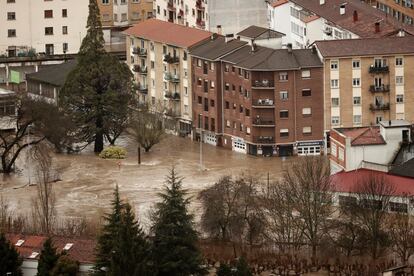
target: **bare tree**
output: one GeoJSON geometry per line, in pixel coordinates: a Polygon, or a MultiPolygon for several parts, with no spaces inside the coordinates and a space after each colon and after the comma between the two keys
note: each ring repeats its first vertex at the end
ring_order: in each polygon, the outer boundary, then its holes
{"type": "Polygon", "coordinates": [[[353,190],[356,194],[357,199],[354,203],[349,205],[348,209],[353,221],[359,225],[363,232],[363,240],[365,241],[365,245],[371,256],[374,260],[378,258],[389,244],[389,240],[385,229],[387,212],[389,208],[391,198],[394,193],[395,188],[384,176],[377,173],[370,173],[359,178],[356,183],[353,190]]]}
{"type": "Polygon", "coordinates": [[[34,218],[38,224],[42,233],[47,234],[51,234],[56,217],[55,203],[56,201],[55,194],[53,190],[52,182],[56,180],[56,173],[53,167],[52,156],[51,158],[49,148],[44,144],[38,144],[33,150],[33,158],[36,162],[37,184],[37,194],[33,201],[33,209],[35,216],[34,218]]]}
{"type": "Polygon", "coordinates": [[[11,227],[11,221],[12,215],[9,206],[7,202],[3,197],[4,196],[0,195],[0,233],[4,233],[9,231],[11,227]]]}
{"type": "Polygon", "coordinates": [[[287,170],[283,177],[283,181],[287,189],[287,193],[291,198],[295,212],[298,219],[302,220],[303,226],[303,235],[310,245],[312,249],[312,259],[315,260],[318,245],[325,234],[324,227],[326,219],[330,217],[333,211],[332,205],[330,174],[330,169],[328,160],[323,157],[312,157],[308,156],[298,160],[287,170]]]}
{"type": "Polygon", "coordinates": [[[393,247],[393,251],[398,254],[403,264],[407,264],[409,259],[414,253],[414,224],[411,216],[406,213],[397,213],[390,215],[388,226],[388,231],[393,247]]]}

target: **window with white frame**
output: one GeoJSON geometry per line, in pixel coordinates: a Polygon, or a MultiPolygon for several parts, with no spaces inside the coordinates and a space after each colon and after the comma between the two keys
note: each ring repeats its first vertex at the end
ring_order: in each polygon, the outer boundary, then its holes
{"type": "Polygon", "coordinates": [[[338,116],[332,116],[331,119],[331,124],[335,126],[339,125],[340,121],[340,117],[338,116]]]}
{"type": "Polygon", "coordinates": [[[332,107],[338,107],[339,105],[339,98],[337,97],[333,98],[331,98],[332,107]]]}
{"type": "Polygon", "coordinates": [[[401,57],[396,57],[395,61],[395,65],[398,66],[403,66],[403,58],[401,57]]]}
{"type": "Polygon", "coordinates": [[[352,63],[352,68],[355,69],[359,69],[360,67],[360,60],[353,60],[352,63]]]}
{"type": "Polygon", "coordinates": [[[353,115],[353,123],[357,125],[361,124],[361,115],[353,115]]]}
{"type": "Polygon", "coordinates": [[[338,70],[338,60],[332,60],[330,64],[331,68],[331,70],[338,70]]]}
{"type": "Polygon", "coordinates": [[[360,87],[360,78],[353,78],[353,87],[360,87]]]}
{"type": "Polygon", "coordinates": [[[280,99],[283,100],[287,100],[288,98],[288,91],[280,91],[280,99]]]}
{"type": "Polygon", "coordinates": [[[310,78],[311,76],[311,71],[309,70],[302,70],[301,73],[302,78],[310,78]]]}
{"type": "Polygon", "coordinates": [[[340,147],[339,146],[338,156],[339,160],[344,161],[344,149],[340,147]]]}
{"type": "Polygon", "coordinates": [[[307,108],[303,108],[302,111],[302,115],[307,116],[311,115],[312,112],[310,107],[305,107],[307,108]]]}
{"type": "Polygon", "coordinates": [[[402,94],[397,94],[396,97],[396,102],[399,103],[403,103],[404,101],[404,95],[402,94]]]}
{"type": "Polygon", "coordinates": [[[353,104],[356,105],[360,105],[361,103],[361,97],[360,96],[357,96],[353,97],[353,104]]]}
{"type": "Polygon", "coordinates": [[[287,81],[288,79],[288,73],[286,72],[283,72],[279,73],[279,80],[282,81],[287,81]]]}
{"type": "Polygon", "coordinates": [[[303,134],[311,134],[312,132],[312,127],[310,126],[305,126],[307,127],[303,127],[303,132],[302,130],[303,134]]]}
{"type": "Polygon", "coordinates": [[[331,82],[331,88],[339,88],[339,80],[337,79],[332,79],[331,82]]]}
{"type": "Polygon", "coordinates": [[[395,79],[396,85],[403,85],[404,83],[404,77],[402,76],[396,76],[395,79]]]}
{"type": "Polygon", "coordinates": [[[336,143],[331,143],[331,155],[336,157],[337,155],[337,147],[336,143]]]}

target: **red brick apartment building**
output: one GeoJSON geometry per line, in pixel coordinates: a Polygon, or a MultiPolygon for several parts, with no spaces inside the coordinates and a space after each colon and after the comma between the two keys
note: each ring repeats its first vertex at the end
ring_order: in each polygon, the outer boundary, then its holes
{"type": "Polygon", "coordinates": [[[225,147],[243,153],[268,156],[275,155],[284,156],[296,154],[320,154],[323,148],[323,66],[315,51],[311,49],[292,50],[291,48],[285,49],[272,49],[244,43],[238,40],[227,41],[219,36],[214,42],[208,42],[189,51],[193,57],[193,123],[199,135],[202,131],[203,142],[225,147]],[[217,52],[215,60],[211,58],[211,52],[217,52]]]}

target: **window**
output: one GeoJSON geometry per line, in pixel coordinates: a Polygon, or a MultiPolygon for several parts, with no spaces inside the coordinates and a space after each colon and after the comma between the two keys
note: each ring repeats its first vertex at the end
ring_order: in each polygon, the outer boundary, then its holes
{"type": "Polygon", "coordinates": [[[225,83],[225,90],[228,91],[229,91],[230,87],[230,84],[229,83],[225,83]]]}
{"type": "Polygon", "coordinates": [[[403,66],[403,58],[401,57],[397,57],[395,60],[395,65],[398,66],[403,66]]]}
{"type": "Polygon", "coordinates": [[[7,0],[7,3],[15,3],[15,0],[7,0]]]}
{"type": "Polygon", "coordinates": [[[202,97],[200,96],[198,96],[198,104],[202,104],[202,97]]]}
{"type": "Polygon", "coordinates": [[[286,72],[283,72],[279,73],[279,80],[282,81],[287,81],[288,79],[288,73],[286,72]]]}
{"type": "Polygon", "coordinates": [[[16,16],[15,12],[8,12],[7,15],[7,20],[16,20],[16,16]]]}
{"type": "Polygon", "coordinates": [[[62,26],[62,34],[66,35],[67,33],[68,35],[68,27],[66,26],[62,26]]]}
{"type": "Polygon", "coordinates": [[[62,17],[65,18],[67,17],[67,9],[62,9],[62,17]]]}
{"type": "Polygon", "coordinates": [[[360,78],[353,78],[353,87],[360,87],[360,78]]]}
{"type": "Polygon", "coordinates": [[[396,95],[396,102],[399,103],[403,103],[404,101],[404,95],[400,94],[396,95]]]}
{"type": "Polygon", "coordinates": [[[303,108],[302,111],[302,115],[307,116],[311,115],[311,108],[307,107],[309,108],[303,108]]]}
{"type": "Polygon", "coordinates": [[[246,108],[245,109],[245,116],[249,117],[250,115],[250,110],[246,108]]]}
{"type": "Polygon", "coordinates": [[[331,120],[331,124],[334,125],[339,125],[340,121],[340,120],[339,116],[332,116],[331,120]]]}
{"type": "Polygon", "coordinates": [[[289,135],[289,130],[287,129],[280,129],[280,137],[288,137],[289,135]]]}
{"type": "Polygon", "coordinates": [[[331,64],[331,70],[338,70],[338,61],[336,60],[332,60],[330,66],[331,64]]]}
{"type": "Polygon", "coordinates": [[[102,0],[102,4],[109,4],[109,0],[102,0]]]}
{"type": "Polygon", "coordinates": [[[233,103],[233,110],[236,110],[237,108],[237,104],[235,103],[233,103]]]}
{"type": "Polygon", "coordinates": [[[16,30],[14,29],[8,29],[8,37],[16,37],[16,30]]]}
{"type": "Polygon", "coordinates": [[[331,88],[339,88],[339,80],[337,79],[332,79],[331,82],[331,88]]]}
{"type": "Polygon", "coordinates": [[[311,73],[310,70],[302,70],[301,73],[302,78],[309,78],[311,77],[311,73]]]}
{"type": "Polygon", "coordinates": [[[228,64],[226,64],[224,70],[225,72],[229,72],[230,70],[230,68],[228,64]]]}
{"type": "Polygon", "coordinates": [[[215,64],[212,62],[210,62],[210,70],[213,71],[214,71],[215,67],[215,64]]]}
{"type": "Polygon", "coordinates": [[[44,10],[44,18],[53,18],[53,10],[44,10]]]}
{"type": "Polygon", "coordinates": [[[227,100],[225,103],[225,108],[228,109],[230,108],[230,104],[227,100]]]}
{"type": "Polygon", "coordinates": [[[243,76],[243,70],[240,68],[238,68],[238,74],[239,76],[243,76]]]}
{"type": "Polygon", "coordinates": [[[389,201],[389,205],[390,211],[394,212],[407,213],[408,211],[408,205],[406,203],[390,202],[389,201]]]}
{"type": "Polygon", "coordinates": [[[215,106],[215,101],[211,99],[210,102],[210,106],[213,107],[215,106]]]}
{"type": "Polygon", "coordinates": [[[339,160],[344,161],[344,149],[340,147],[338,152],[338,156],[339,160]]]}
{"type": "Polygon", "coordinates": [[[360,125],[361,123],[361,115],[353,115],[353,123],[357,125],[360,125]]]}
{"type": "Polygon", "coordinates": [[[404,83],[404,77],[402,76],[396,76],[396,82],[395,80],[396,84],[397,85],[403,85],[404,83]]]}
{"type": "Polygon", "coordinates": [[[288,98],[288,91],[280,91],[280,99],[283,100],[287,100],[288,98]]]}
{"type": "Polygon", "coordinates": [[[331,155],[336,157],[337,155],[337,145],[334,143],[332,143],[331,146],[331,155]]]}
{"type": "MultiPolygon", "coordinates": [[[[202,62],[201,59],[197,59],[197,67],[201,67],[202,66],[202,62]]],[[[165,50],[164,54],[166,52],[165,50]]],[[[164,47],[165,47],[165,46],[164,45],[164,47]]]]}
{"type": "Polygon", "coordinates": [[[239,113],[243,113],[244,107],[243,109],[243,105],[240,105],[239,108],[239,113]]]}
{"type": "Polygon", "coordinates": [[[339,105],[339,98],[331,98],[332,107],[338,107],[339,105]]]}
{"type": "Polygon", "coordinates": [[[210,83],[210,87],[212,90],[215,86],[215,83],[216,82],[212,81],[210,83]]]}
{"type": "Polygon", "coordinates": [[[303,89],[302,91],[302,95],[303,97],[307,97],[311,96],[311,90],[309,89],[303,89]]]}
{"type": "Polygon", "coordinates": [[[45,27],[45,35],[53,35],[53,27],[45,27]]]}
{"type": "Polygon", "coordinates": [[[352,68],[355,69],[359,69],[360,67],[360,60],[353,60],[352,63],[352,68]]]}
{"type": "Polygon", "coordinates": [[[246,134],[249,135],[251,131],[250,132],[250,127],[246,127],[246,134]]]}
{"type": "Polygon", "coordinates": [[[308,127],[303,127],[303,132],[302,130],[303,134],[311,134],[312,132],[312,127],[310,126],[306,126],[308,127]]]}
{"type": "Polygon", "coordinates": [[[63,43],[63,51],[65,54],[68,50],[68,43],[63,43]]]}
{"type": "Polygon", "coordinates": [[[280,118],[288,118],[289,114],[288,110],[281,110],[280,113],[280,118]]]}
{"type": "Polygon", "coordinates": [[[230,127],[230,123],[231,124],[229,120],[226,120],[226,127],[230,127]]]}
{"type": "Polygon", "coordinates": [[[353,97],[353,104],[356,105],[360,105],[361,103],[361,97],[359,96],[355,96],[357,97],[353,97]]]}

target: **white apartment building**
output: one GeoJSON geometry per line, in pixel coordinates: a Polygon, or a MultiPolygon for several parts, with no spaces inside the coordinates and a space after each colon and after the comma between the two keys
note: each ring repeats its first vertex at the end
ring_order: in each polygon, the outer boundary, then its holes
{"type": "Polygon", "coordinates": [[[264,0],[188,0],[154,0],[154,16],[158,19],[183,25],[220,33],[225,34],[235,34],[249,26],[254,25],[262,27],[267,27],[266,16],[266,4],[264,0]]]}
{"type": "Polygon", "coordinates": [[[47,1],[31,0],[4,0],[0,2],[0,56],[2,55],[11,57],[25,55],[34,51],[37,53],[44,53],[48,55],[65,54],[72,54],[77,53],[80,47],[82,40],[86,34],[86,26],[88,14],[88,7],[89,1],[85,0],[51,0],[47,1]]]}
{"type": "Polygon", "coordinates": [[[399,35],[406,33],[414,34],[414,28],[411,26],[407,26],[391,18],[387,18],[386,15],[365,3],[361,1],[325,0],[276,0],[267,2],[267,8],[268,26],[274,30],[286,34],[284,38],[284,44],[291,43],[294,48],[303,48],[307,47],[317,40],[347,39],[362,38],[374,38],[399,35]]]}

